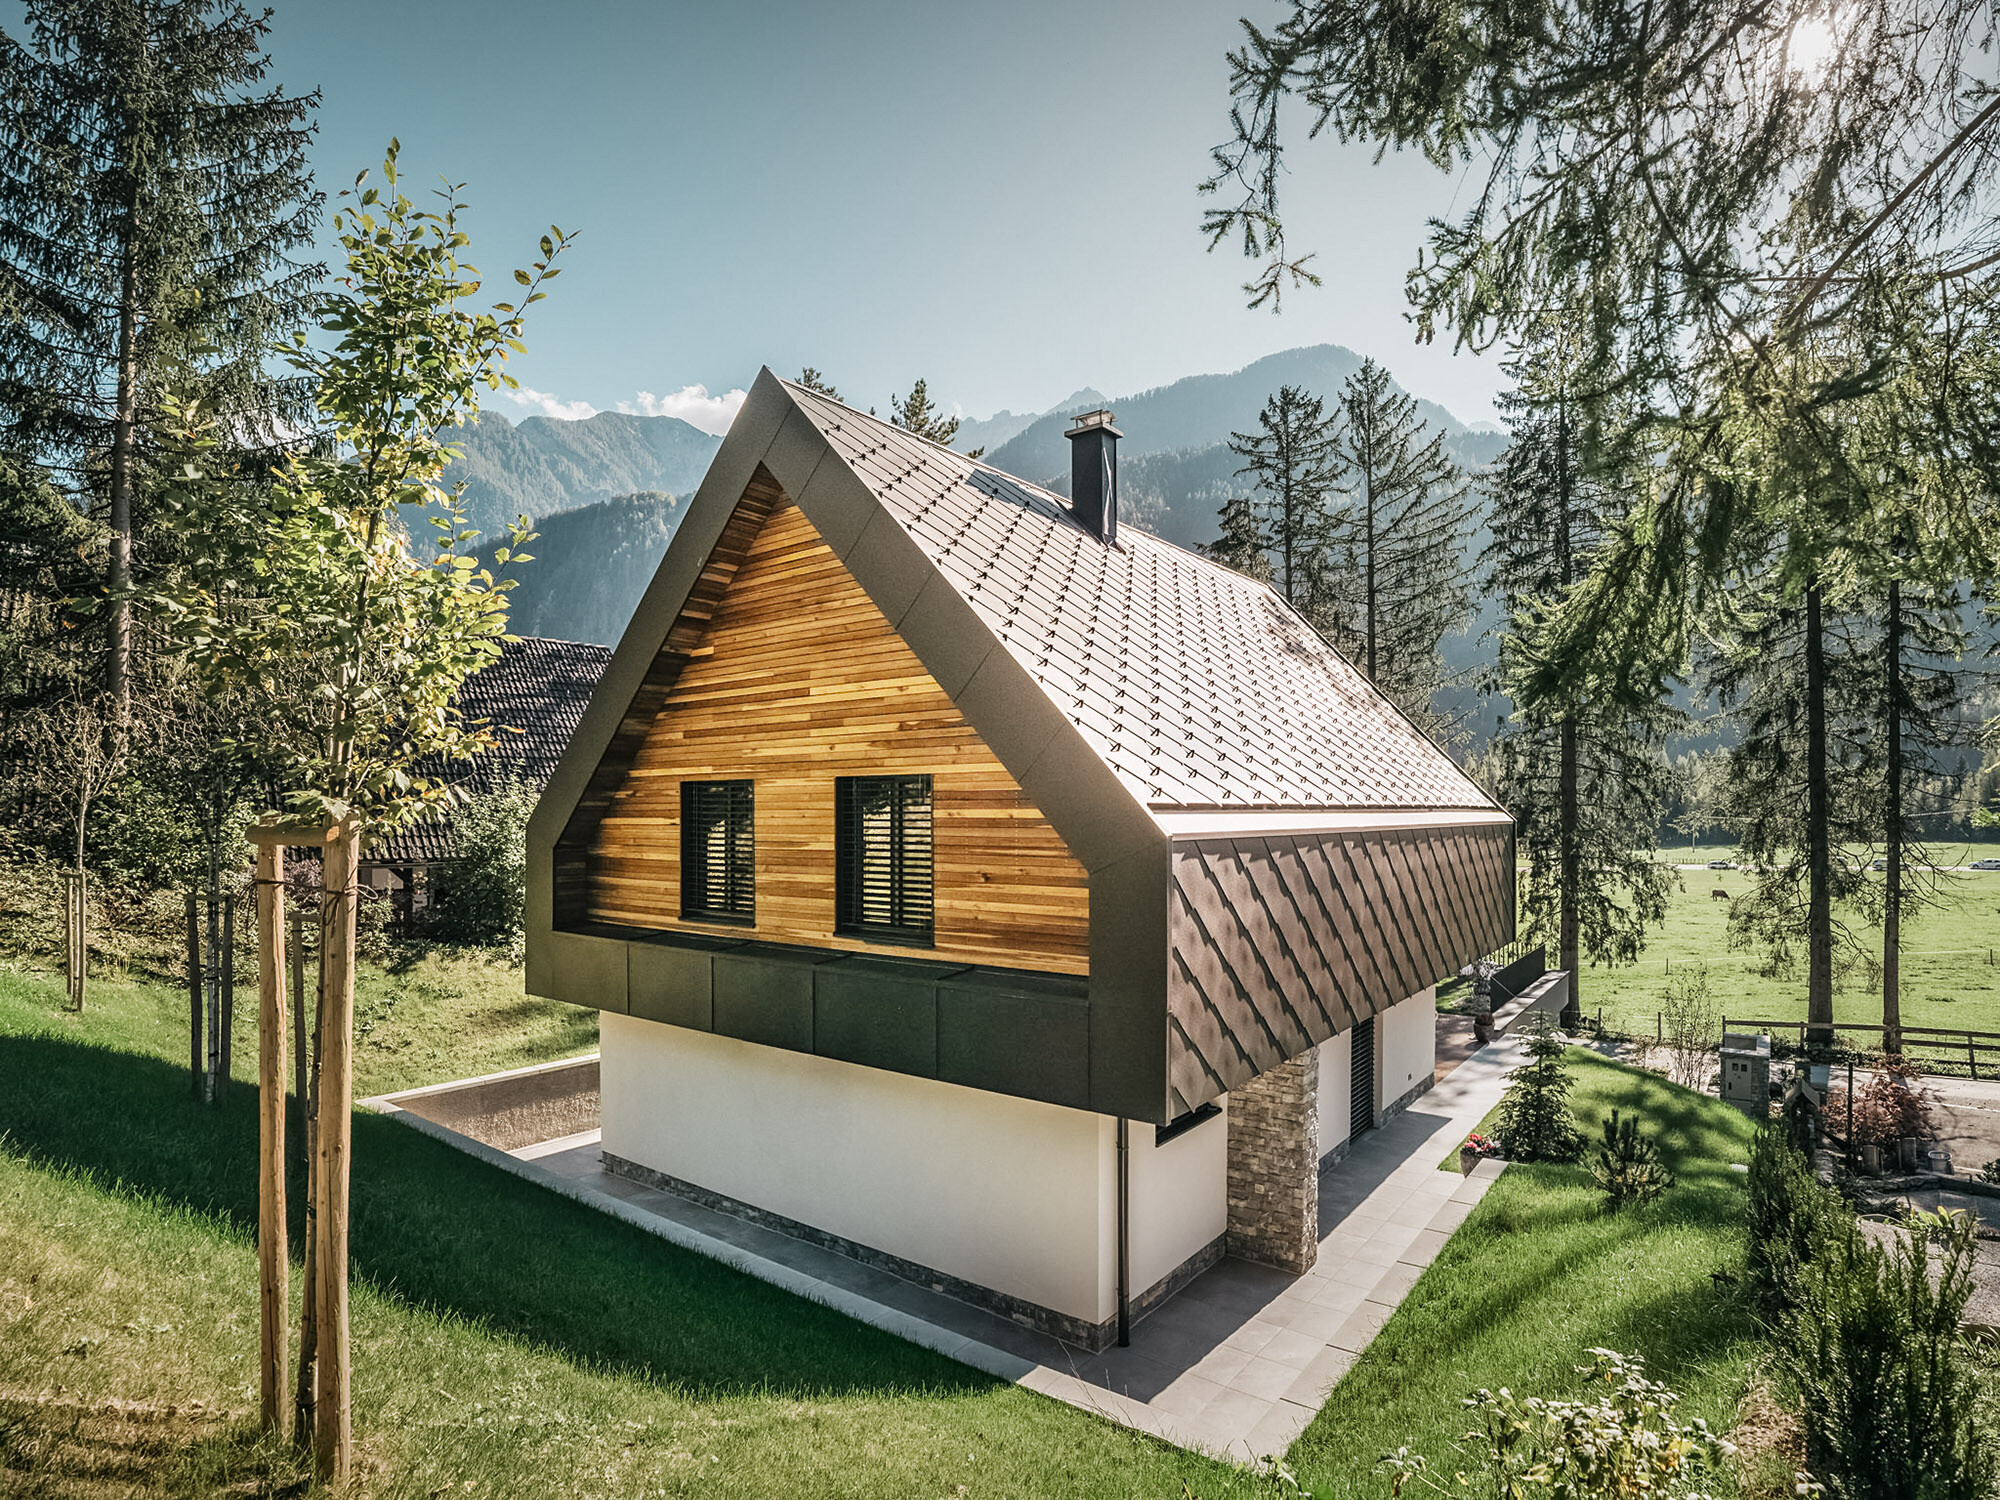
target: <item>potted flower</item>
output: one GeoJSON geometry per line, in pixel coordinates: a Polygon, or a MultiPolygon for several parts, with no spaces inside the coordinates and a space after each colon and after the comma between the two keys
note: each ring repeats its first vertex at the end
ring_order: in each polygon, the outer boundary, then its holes
{"type": "Polygon", "coordinates": [[[1499,1155],[1499,1146],[1492,1138],[1477,1132],[1472,1132],[1460,1148],[1459,1156],[1461,1173],[1468,1176],[1480,1159],[1499,1155]]]}

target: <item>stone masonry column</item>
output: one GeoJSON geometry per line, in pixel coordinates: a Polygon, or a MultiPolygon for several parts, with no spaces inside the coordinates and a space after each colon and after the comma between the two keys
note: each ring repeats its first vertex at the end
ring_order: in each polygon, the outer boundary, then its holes
{"type": "Polygon", "coordinates": [[[1315,1264],[1318,1238],[1318,1057],[1316,1048],[1270,1071],[1229,1095],[1227,1158],[1227,1253],[1301,1275],[1315,1264]]]}

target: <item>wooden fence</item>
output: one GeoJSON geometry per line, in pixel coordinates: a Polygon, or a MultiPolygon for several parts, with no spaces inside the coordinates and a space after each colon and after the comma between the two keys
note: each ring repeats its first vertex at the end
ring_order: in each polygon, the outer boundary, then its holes
{"type": "MultiPolygon", "coordinates": [[[[1901,1056],[1928,1074],[1964,1074],[1975,1080],[2000,1077],[2000,1032],[1994,1032],[1901,1025],[1901,1056]]],[[[1833,1027],[1835,1051],[1851,1053],[1880,1054],[1885,1027],[1878,1023],[1837,1022],[1833,1027]],[[1842,1035],[1871,1036],[1873,1041],[1863,1045],[1842,1047],[1842,1035]]],[[[1724,1031],[1769,1031],[1775,1039],[1788,1033],[1796,1038],[1793,1049],[1802,1053],[1807,1050],[1807,1022],[1724,1017],[1724,1031]]]]}

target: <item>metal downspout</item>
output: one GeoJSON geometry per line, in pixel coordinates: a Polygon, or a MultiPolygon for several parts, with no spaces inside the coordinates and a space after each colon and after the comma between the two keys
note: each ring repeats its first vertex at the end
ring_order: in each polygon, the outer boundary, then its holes
{"type": "Polygon", "coordinates": [[[1117,1343],[1120,1348],[1129,1346],[1130,1299],[1129,1294],[1129,1195],[1130,1179],[1129,1156],[1129,1122],[1121,1115],[1117,1122],[1117,1343]]]}

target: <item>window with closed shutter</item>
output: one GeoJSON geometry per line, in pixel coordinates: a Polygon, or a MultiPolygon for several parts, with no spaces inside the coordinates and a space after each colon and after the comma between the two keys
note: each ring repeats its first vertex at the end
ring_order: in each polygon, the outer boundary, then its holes
{"type": "Polygon", "coordinates": [[[932,780],[929,776],[842,777],[836,781],[836,890],[838,931],[881,941],[929,945],[934,938],[932,780]]]}
{"type": "Polygon", "coordinates": [[[688,919],[750,924],[754,921],[754,805],[752,781],[683,781],[682,785],[682,820],[681,915],[688,919]]]}

